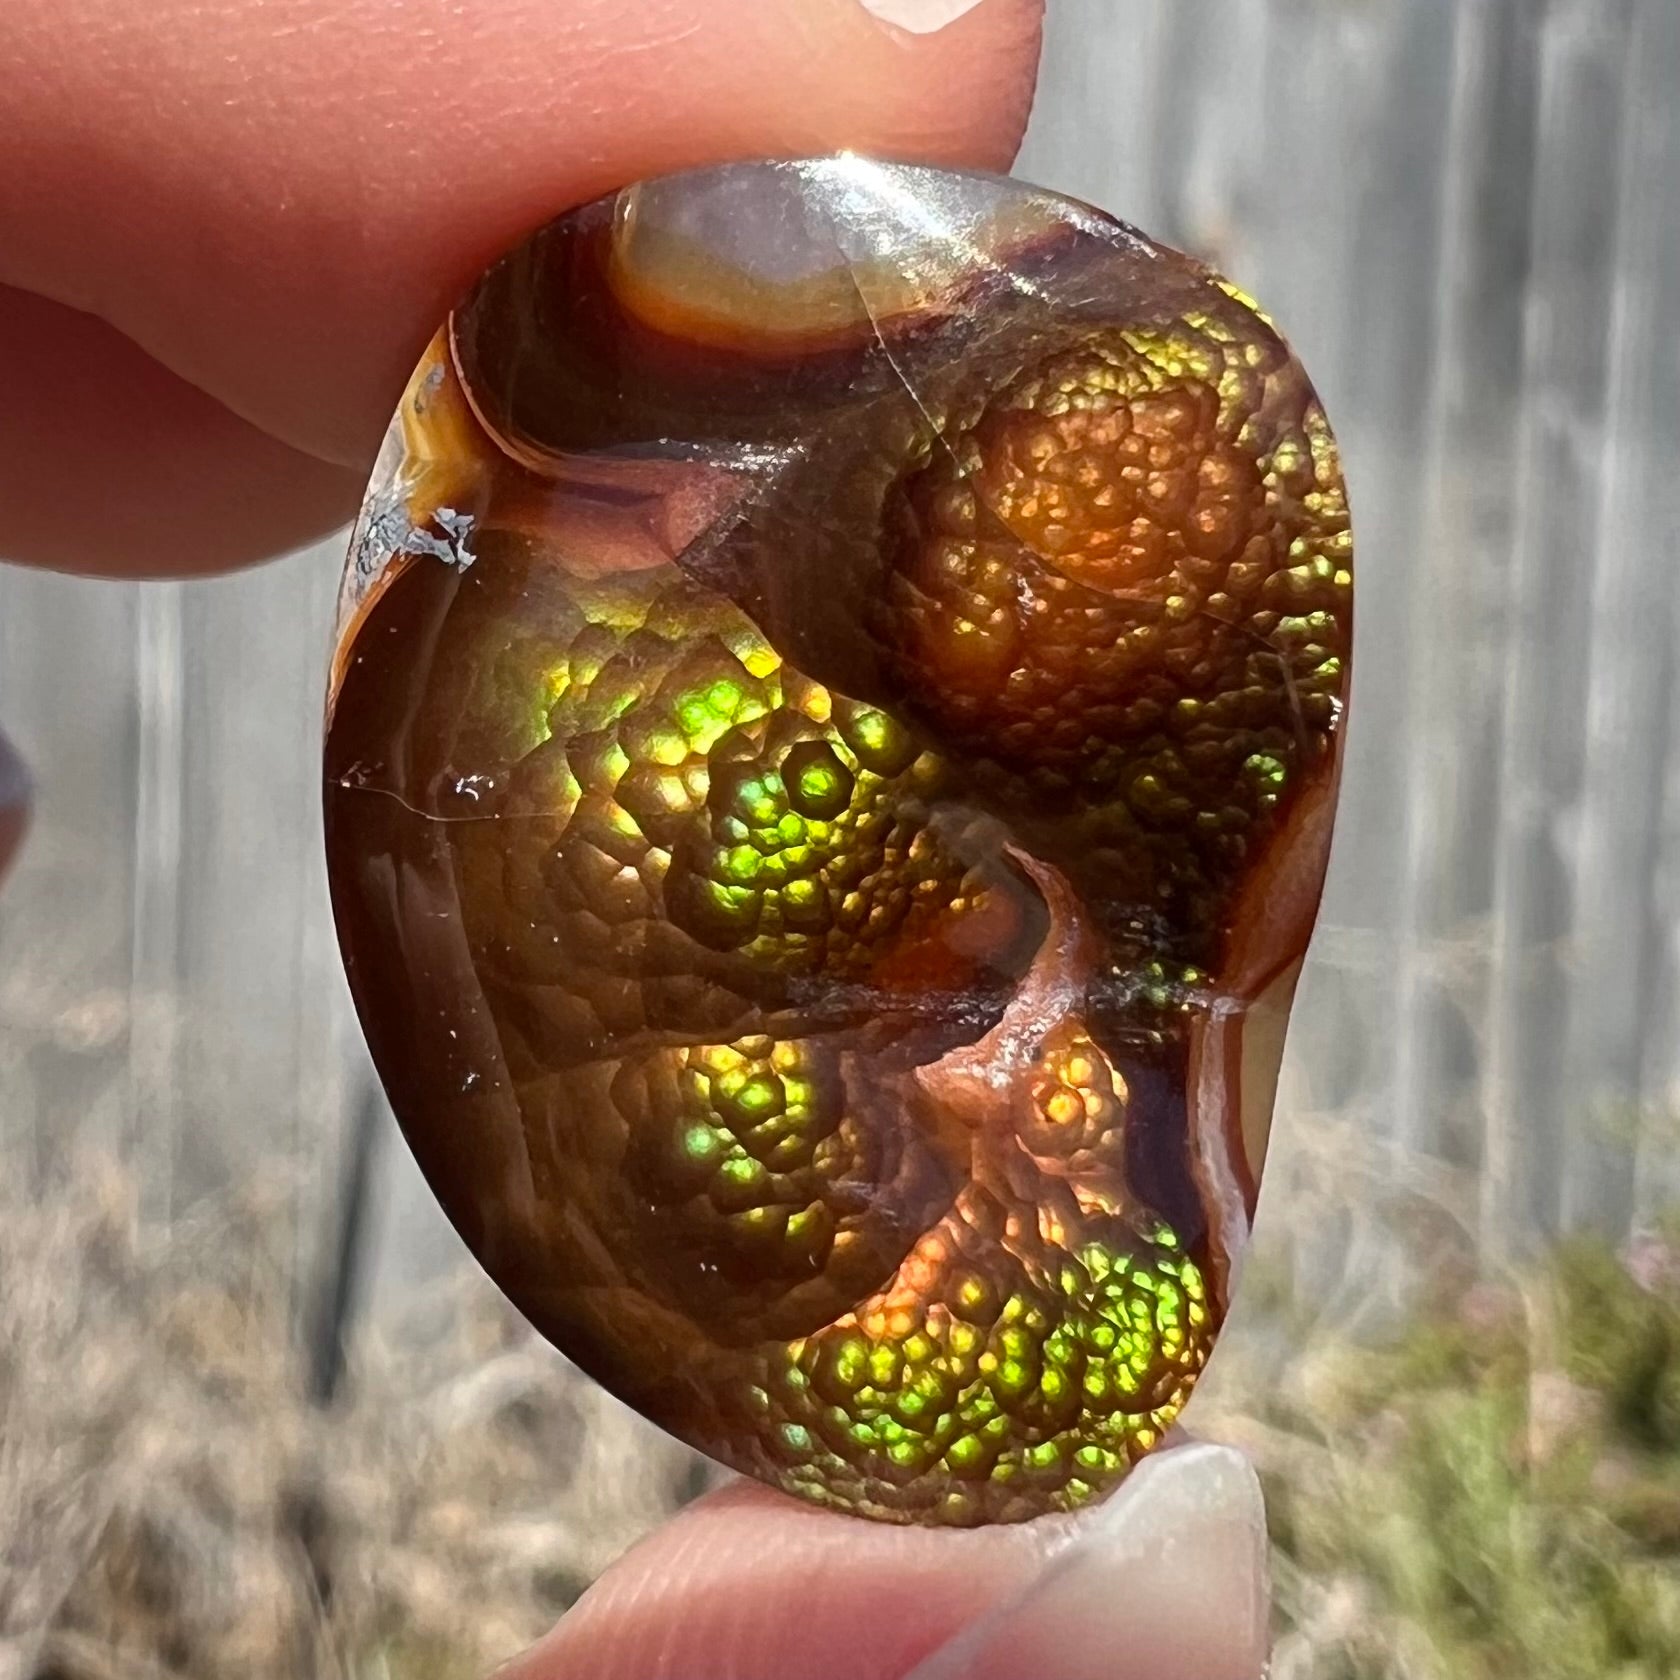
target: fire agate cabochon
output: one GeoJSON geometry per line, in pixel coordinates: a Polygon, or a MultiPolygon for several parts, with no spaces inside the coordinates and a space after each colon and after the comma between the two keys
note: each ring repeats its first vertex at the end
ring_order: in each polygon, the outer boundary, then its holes
{"type": "Polygon", "coordinates": [[[725,1463],[825,1505],[888,1520],[964,1525],[1021,1519],[1095,1499],[1161,1440],[1191,1392],[1223,1319],[1263,1159],[1284,1025],[1326,865],[1350,624],[1350,530],[1336,447],[1307,377],[1265,316],[1216,274],[1087,208],[1011,181],[843,158],[726,167],[641,185],[562,217],[491,270],[441,329],[405,395],[359,526],[346,583],[326,746],[327,845],[340,935],[363,1025],[403,1130],[453,1222],[499,1285],[559,1348],[648,1417],[725,1463]]]}

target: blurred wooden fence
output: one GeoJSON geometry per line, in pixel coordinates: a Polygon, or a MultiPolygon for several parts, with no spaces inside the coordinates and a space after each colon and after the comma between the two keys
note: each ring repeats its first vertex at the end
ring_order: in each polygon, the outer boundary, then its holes
{"type": "MultiPolygon", "coordinates": [[[[1279,1122],[1331,1112],[1409,1154],[1474,1172],[1483,1234],[1501,1248],[1586,1221],[1619,1233],[1680,1196],[1672,1117],[1680,1108],[1680,735],[1674,726],[1680,523],[1680,4],[1669,0],[1054,0],[1042,98],[1021,170],[1210,257],[1266,301],[1313,370],[1345,446],[1359,525],[1358,659],[1349,766],[1331,892],[1291,1044],[1279,1122]]],[[[39,823],[0,905],[0,1139],[11,1171],[46,1176],[80,1142],[123,1149],[158,1214],[286,1156],[301,1159],[300,1247],[312,1246],[338,1194],[346,1133],[368,1077],[338,966],[319,859],[317,769],[320,693],[340,544],[209,585],[118,588],[0,568],[0,715],[39,775],[39,823]]],[[[385,1271],[408,1275],[451,1246],[399,1150],[381,1156],[385,1271]]]]}

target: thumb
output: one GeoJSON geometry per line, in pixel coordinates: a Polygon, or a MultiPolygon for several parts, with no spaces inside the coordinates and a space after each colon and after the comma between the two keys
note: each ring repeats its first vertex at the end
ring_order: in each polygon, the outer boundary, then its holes
{"type": "Polygon", "coordinates": [[[1266,1665],[1268,1608],[1265,1514],[1258,1480],[1248,1462],[1231,1448],[1197,1444],[1145,1461],[1091,1522],[1090,1531],[1053,1559],[1030,1586],[954,1638],[914,1671],[906,1680],[1015,1680],[1026,1673],[1061,1680],[1259,1680],[1266,1665]]]}
{"type": "Polygon", "coordinates": [[[804,1508],[764,1489],[737,1484],[691,1508],[609,1570],[547,1639],[503,1673],[499,1680],[780,1680],[791,1674],[822,1680],[1102,1680],[1258,1680],[1266,1660],[1265,1525],[1259,1487],[1251,1467],[1232,1449],[1197,1443],[1146,1460],[1106,1506],[1081,1516],[964,1532],[887,1527],[804,1508]]]}

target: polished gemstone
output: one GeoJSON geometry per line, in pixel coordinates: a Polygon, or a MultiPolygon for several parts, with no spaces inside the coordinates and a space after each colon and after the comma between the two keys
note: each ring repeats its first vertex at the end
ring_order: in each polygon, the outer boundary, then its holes
{"type": "Polygon", "coordinates": [[[725,1463],[828,1506],[889,1520],[968,1525],[1075,1507],[1108,1491],[1175,1423],[1225,1317],[1261,1170],[1285,1021],[1326,866],[1350,625],[1350,527],[1335,443],[1301,366],[1254,303],[1204,267],[1083,206],[1011,182],[847,158],[731,167],[643,184],[561,218],[491,269],[443,326],[407,390],[358,528],[345,588],[325,756],[333,899],[356,1003],[395,1111],[432,1187],[483,1265],[546,1336],[633,1406],[725,1463]]]}

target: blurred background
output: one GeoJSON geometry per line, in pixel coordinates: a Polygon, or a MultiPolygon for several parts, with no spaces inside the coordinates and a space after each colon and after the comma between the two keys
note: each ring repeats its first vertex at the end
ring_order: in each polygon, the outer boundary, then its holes
{"type": "MultiPolygon", "coordinates": [[[[1315,377],[1342,442],[1355,504],[1358,632],[1347,768],[1331,882],[1290,1039],[1250,1283],[1189,1422],[1255,1454],[1275,1517],[1279,1678],[1672,1676],[1680,1667],[1680,566],[1680,6],[1673,0],[1052,0],[1045,76],[1019,174],[1093,202],[1213,262],[1265,302],[1315,377]]],[[[36,826],[0,900],[0,1532],[15,1549],[0,1582],[0,1677],[467,1674],[534,1637],[614,1552],[704,1483],[705,1469],[537,1348],[475,1273],[412,1169],[374,1088],[342,981],[320,860],[318,774],[321,695],[342,546],[338,540],[243,577],[127,588],[0,568],[0,716],[39,777],[36,826]]]]}

